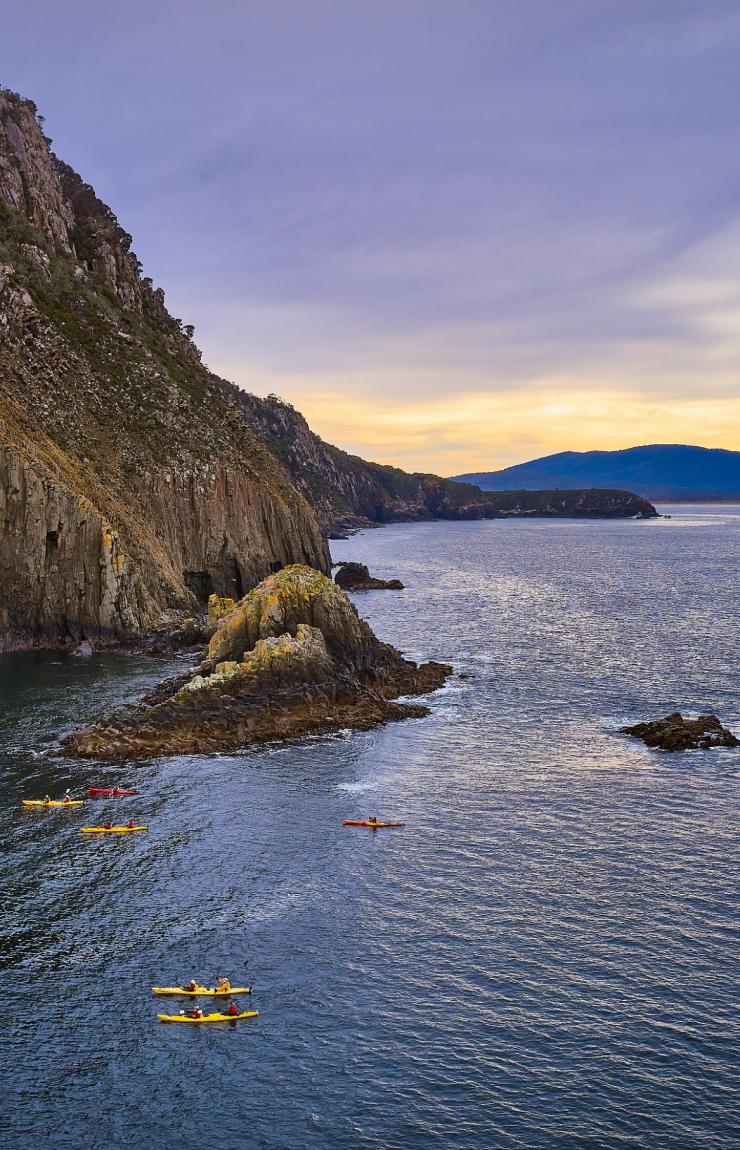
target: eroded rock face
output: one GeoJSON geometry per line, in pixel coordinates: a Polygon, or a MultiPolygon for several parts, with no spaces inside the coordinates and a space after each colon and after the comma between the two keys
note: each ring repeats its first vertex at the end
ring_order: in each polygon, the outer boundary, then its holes
{"type": "Polygon", "coordinates": [[[401,590],[405,587],[399,579],[387,580],[378,579],[371,576],[366,565],[350,561],[339,564],[340,569],[335,576],[335,581],[342,589],[353,591],[383,589],[401,590]]]}
{"type": "Polygon", "coordinates": [[[237,599],[277,567],[298,561],[327,571],[329,559],[316,519],[283,468],[249,428],[234,397],[203,367],[189,330],[167,312],[163,296],[142,273],[127,234],[90,186],[51,153],[34,105],[0,88],[0,649],[89,641],[128,641],[175,625],[203,609],[210,594],[237,599]]]}
{"type": "Polygon", "coordinates": [[[740,741],[725,727],[715,715],[704,715],[694,719],[685,719],[678,711],[661,719],[637,724],[621,728],[622,732],[641,739],[650,747],[672,752],[691,749],[707,749],[713,747],[740,747],[740,741]]]}
{"type": "Polygon", "coordinates": [[[395,648],[379,641],[340,588],[322,573],[294,564],[267,578],[219,621],[205,657],[195,671],[161,686],[133,712],[125,711],[91,729],[78,732],[66,741],[66,750],[74,756],[107,759],[136,758],[234,749],[266,740],[351,727],[364,728],[393,719],[423,716],[427,707],[392,701],[401,696],[426,693],[441,687],[453,668],[434,662],[418,665],[403,658],[395,648]]]}

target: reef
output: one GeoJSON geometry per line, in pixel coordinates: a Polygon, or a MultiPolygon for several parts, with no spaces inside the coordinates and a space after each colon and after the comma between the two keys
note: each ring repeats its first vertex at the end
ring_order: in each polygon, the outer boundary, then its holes
{"type": "Polygon", "coordinates": [[[740,741],[729,729],[725,728],[716,715],[702,715],[695,719],[686,719],[677,711],[661,719],[623,727],[620,732],[642,739],[647,746],[671,752],[693,749],[706,749],[714,747],[725,747],[730,748],[740,746],[740,741]]]}
{"type": "Polygon", "coordinates": [[[366,565],[355,562],[348,561],[339,564],[339,569],[335,577],[335,582],[345,590],[351,591],[388,589],[393,590],[404,590],[404,585],[399,579],[385,580],[379,579],[371,576],[366,565]]]}
{"type": "Polygon", "coordinates": [[[292,565],[265,579],[231,609],[220,615],[203,660],[189,672],[162,685],[140,703],[66,739],[65,752],[75,757],[111,760],[231,750],[274,739],[353,728],[366,728],[391,720],[427,715],[426,705],[397,701],[400,697],[425,694],[441,687],[452,672],[450,665],[434,662],[417,664],[402,657],[394,647],[379,640],[340,587],[325,575],[302,565],[292,565]]]}

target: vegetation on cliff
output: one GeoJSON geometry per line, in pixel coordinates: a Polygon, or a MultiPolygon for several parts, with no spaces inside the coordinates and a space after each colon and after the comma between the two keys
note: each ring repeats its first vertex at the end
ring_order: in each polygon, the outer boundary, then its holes
{"type": "Polygon", "coordinates": [[[76,733],[65,742],[66,750],[74,756],[114,759],[226,750],[281,737],[353,727],[364,728],[389,720],[426,715],[425,706],[394,702],[401,696],[426,693],[440,687],[451,672],[450,666],[432,662],[418,665],[403,658],[395,648],[378,640],[342,590],[325,575],[304,566],[292,565],[269,577],[219,620],[203,661],[193,672],[166,684],[135,709],[114,716],[95,727],[76,733]]]}
{"type": "Polygon", "coordinates": [[[249,427],[232,395],[203,367],[188,330],[166,311],[163,295],[142,274],[128,235],[90,187],[51,153],[34,105],[0,90],[0,509],[0,646],[129,635],[147,631],[180,614],[195,612],[211,593],[238,597],[276,567],[298,560],[326,570],[328,557],[315,517],[276,458],[249,427]]]}

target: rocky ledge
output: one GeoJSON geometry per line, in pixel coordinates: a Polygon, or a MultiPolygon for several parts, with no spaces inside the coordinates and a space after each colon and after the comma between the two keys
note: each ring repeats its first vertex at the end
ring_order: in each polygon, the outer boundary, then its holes
{"type": "Polygon", "coordinates": [[[371,576],[366,565],[360,563],[347,561],[339,564],[339,569],[335,577],[335,583],[345,590],[351,591],[384,589],[403,590],[405,585],[398,579],[386,580],[378,579],[371,576]]]}
{"type": "Polygon", "coordinates": [[[641,739],[650,747],[672,752],[691,749],[705,749],[713,747],[740,747],[740,741],[725,727],[715,715],[702,715],[695,719],[685,719],[678,711],[660,719],[621,728],[621,732],[641,739]]]}
{"type": "Polygon", "coordinates": [[[453,668],[433,661],[419,665],[405,659],[394,647],[380,642],[338,585],[319,572],[300,565],[292,565],[267,578],[219,620],[203,661],[194,670],[161,686],[136,707],[119,712],[94,727],[76,732],[65,741],[65,751],[75,757],[109,760],[231,750],[274,739],[351,727],[365,729],[389,720],[424,716],[428,707],[393,701],[403,696],[424,694],[441,687],[453,668]]]}

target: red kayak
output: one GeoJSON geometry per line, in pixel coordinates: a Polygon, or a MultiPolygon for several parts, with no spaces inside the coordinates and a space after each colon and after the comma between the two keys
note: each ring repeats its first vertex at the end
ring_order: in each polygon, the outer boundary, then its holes
{"type": "Polygon", "coordinates": [[[136,790],[125,790],[114,788],[91,787],[87,789],[89,797],[104,796],[112,796],[117,797],[138,795],[140,793],[136,790]]]}
{"type": "Polygon", "coordinates": [[[401,827],[405,827],[405,822],[385,822],[366,820],[343,820],[343,826],[357,826],[375,829],[401,827]]]}

